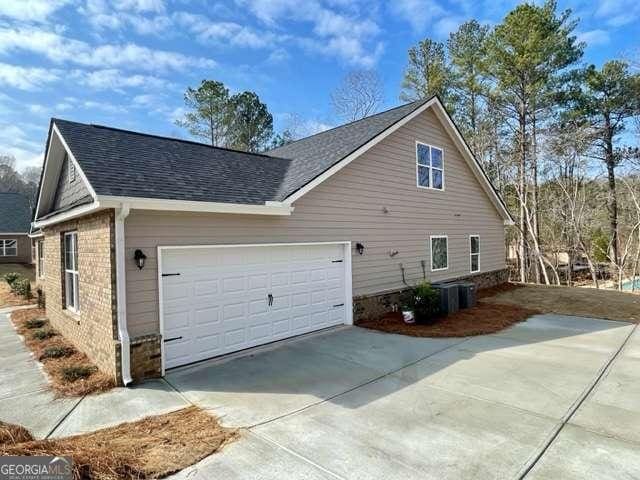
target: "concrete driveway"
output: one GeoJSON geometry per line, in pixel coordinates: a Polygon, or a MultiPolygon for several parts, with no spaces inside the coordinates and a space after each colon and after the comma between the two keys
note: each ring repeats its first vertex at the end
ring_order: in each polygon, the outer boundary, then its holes
{"type": "Polygon", "coordinates": [[[465,339],[420,339],[348,328],[296,341],[255,355],[170,372],[165,379],[189,400],[220,415],[224,424],[243,428],[242,439],[174,477],[195,479],[368,478],[402,479],[485,478],[640,478],[640,334],[633,334],[633,324],[555,315],[539,315],[499,334],[465,339]]]}

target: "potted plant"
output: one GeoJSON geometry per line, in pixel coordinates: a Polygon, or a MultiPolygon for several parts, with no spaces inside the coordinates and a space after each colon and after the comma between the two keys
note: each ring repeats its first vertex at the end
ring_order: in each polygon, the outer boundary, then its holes
{"type": "Polygon", "coordinates": [[[423,281],[405,292],[402,299],[402,304],[403,316],[406,323],[413,323],[412,320],[418,323],[431,323],[436,317],[439,312],[439,295],[437,290],[433,288],[429,282],[423,281]]]}

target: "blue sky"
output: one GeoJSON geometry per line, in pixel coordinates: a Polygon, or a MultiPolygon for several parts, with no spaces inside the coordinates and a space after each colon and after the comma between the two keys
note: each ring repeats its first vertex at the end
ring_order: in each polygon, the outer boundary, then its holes
{"type": "MultiPolygon", "coordinates": [[[[426,36],[443,41],[462,22],[471,18],[494,25],[519,2],[500,0],[232,0],[225,2],[171,0],[0,0],[0,153],[14,154],[20,168],[41,163],[49,120],[51,116],[166,135],[188,137],[173,121],[182,114],[184,90],[205,78],[223,81],[232,91],[254,90],[274,114],[276,130],[286,128],[293,117],[302,122],[308,134],[338,123],[330,108],[330,94],[345,73],[354,68],[376,68],[385,83],[385,107],[396,106],[408,48],[426,36]]],[[[588,44],[583,62],[599,64],[608,59],[631,55],[638,50],[640,3],[636,0],[607,0],[596,2],[561,0],[558,8],[571,8],[581,20],[576,33],[588,44]]]]}

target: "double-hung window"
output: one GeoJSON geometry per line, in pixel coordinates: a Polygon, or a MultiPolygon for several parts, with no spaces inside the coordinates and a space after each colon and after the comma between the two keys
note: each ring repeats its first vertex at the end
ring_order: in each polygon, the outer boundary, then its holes
{"type": "Polygon", "coordinates": [[[480,235],[470,235],[470,269],[471,273],[480,272],[480,235]]]}
{"type": "Polygon", "coordinates": [[[75,312],[79,312],[79,280],[78,265],[77,232],[68,232],[64,234],[64,263],[65,307],[69,310],[75,312]]]}
{"type": "Polygon", "coordinates": [[[17,240],[13,239],[0,239],[0,257],[6,257],[17,256],[17,240]]]}
{"type": "Polygon", "coordinates": [[[37,245],[36,251],[38,266],[38,274],[39,278],[43,278],[44,276],[44,242],[43,240],[39,240],[36,245],[37,245]]]}
{"type": "Polygon", "coordinates": [[[443,150],[420,142],[416,142],[416,167],[417,183],[418,187],[442,190],[444,189],[444,177],[443,150]]]}
{"type": "Polygon", "coordinates": [[[431,270],[434,271],[444,270],[448,269],[448,237],[445,235],[430,236],[431,256],[431,270]]]}

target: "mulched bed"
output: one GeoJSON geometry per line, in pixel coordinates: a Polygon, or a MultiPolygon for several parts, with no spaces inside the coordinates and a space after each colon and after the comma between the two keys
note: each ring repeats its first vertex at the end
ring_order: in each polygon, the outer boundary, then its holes
{"type": "Polygon", "coordinates": [[[20,306],[33,304],[37,303],[35,299],[25,299],[23,296],[17,295],[11,291],[11,289],[7,283],[0,277],[0,308],[3,308],[13,306],[20,306]]]}
{"type": "Polygon", "coordinates": [[[95,367],[84,353],[79,352],[70,342],[49,326],[48,321],[38,328],[29,328],[28,323],[37,319],[45,319],[46,313],[44,309],[34,308],[11,312],[11,319],[18,333],[23,336],[25,344],[33,353],[36,359],[41,361],[49,378],[52,389],[58,396],[79,396],[111,390],[115,385],[115,380],[95,367]],[[56,358],[48,358],[45,354],[53,351],[63,352],[63,355],[56,358]],[[79,379],[78,376],[85,376],[79,379]]]}
{"type": "Polygon", "coordinates": [[[358,326],[385,332],[418,337],[463,337],[495,333],[522,321],[533,315],[541,313],[537,310],[521,307],[514,305],[507,305],[478,302],[476,306],[472,308],[461,310],[453,314],[438,319],[432,324],[406,324],[403,320],[401,312],[391,313],[376,321],[367,320],[357,323],[358,326]]]}
{"type": "Polygon", "coordinates": [[[85,434],[58,439],[38,440],[26,436],[22,427],[0,423],[0,455],[37,455],[70,456],[73,460],[74,479],[98,479],[102,480],[159,478],[177,472],[220,450],[223,446],[239,437],[236,430],[223,428],[215,417],[196,407],[190,407],[172,413],[154,416],[85,434]]]}

